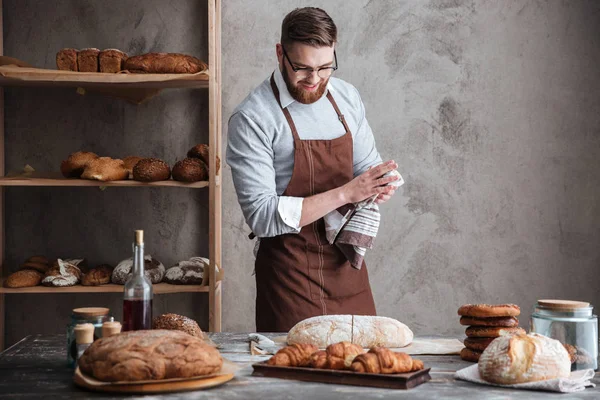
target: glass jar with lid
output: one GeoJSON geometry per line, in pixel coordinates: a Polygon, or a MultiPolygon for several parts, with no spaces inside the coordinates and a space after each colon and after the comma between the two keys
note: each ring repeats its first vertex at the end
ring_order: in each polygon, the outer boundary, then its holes
{"type": "Polygon", "coordinates": [[[598,327],[597,316],[593,314],[593,307],[587,302],[563,300],[538,300],[530,321],[530,331],[541,334],[560,341],[568,351],[572,362],[572,370],[586,369],[591,368],[595,370],[598,368],[598,327]]]}
{"type": "Polygon", "coordinates": [[[67,362],[70,367],[74,368],[77,358],[77,349],[74,328],[78,324],[90,323],[94,325],[94,340],[100,338],[102,333],[102,326],[104,322],[111,320],[109,308],[97,307],[85,307],[83,308],[77,308],[72,310],[70,322],[67,326],[67,362]]]}

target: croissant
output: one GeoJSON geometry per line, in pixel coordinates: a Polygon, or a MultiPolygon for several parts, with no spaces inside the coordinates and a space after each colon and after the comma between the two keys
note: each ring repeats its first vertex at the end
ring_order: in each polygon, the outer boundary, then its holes
{"type": "Polygon", "coordinates": [[[315,368],[324,369],[336,369],[334,370],[348,369],[356,356],[364,352],[363,348],[355,344],[348,342],[339,342],[328,346],[325,351],[318,351],[311,356],[311,366],[315,368]]]}
{"type": "Polygon", "coordinates": [[[292,344],[294,345],[287,346],[281,349],[272,357],[267,362],[268,365],[286,366],[297,367],[310,366],[310,356],[318,350],[317,346],[310,344],[292,344]]]}
{"type": "Polygon", "coordinates": [[[356,372],[368,373],[387,374],[405,373],[419,370],[424,368],[422,361],[415,359],[404,353],[395,353],[387,348],[379,347],[374,347],[367,353],[359,355],[355,358],[351,365],[351,369],[356,372]]]}

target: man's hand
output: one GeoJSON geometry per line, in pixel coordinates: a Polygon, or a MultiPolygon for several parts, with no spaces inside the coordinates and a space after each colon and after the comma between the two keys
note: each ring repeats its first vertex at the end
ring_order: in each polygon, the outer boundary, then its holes
{"type": "Polygon", "coordinates": [[[379,205],[389,201],[394,194],[395,192],[395,187],[393,186],[388,186],[385,188],[389,190],[386,192],[379,194],[375,201],[375,203],[379,205]]]}
{"type": "Polygon", "coordinates": [[[358,176],[342,187],[342,195],[345,203],[356,203],[371,197],[377,194],[381,196],[376,199],[378,203],[387,201],[393,194],[395,188],[386,185],[391,182],[398,180],[398,176],[381,177],[386,173],[396,169],[399,166],[392,160],[391,160],[370,169],[358,176]]]}

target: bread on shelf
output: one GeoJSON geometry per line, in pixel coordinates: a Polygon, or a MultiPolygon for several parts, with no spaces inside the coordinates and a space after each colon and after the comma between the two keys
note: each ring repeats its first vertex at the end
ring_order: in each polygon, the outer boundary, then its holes
{"type": "Polygon", "coordinates": [[[127,54],[120,50],[116,49],[105,49],[99,53],[98,59],[99,61],[99,71],[103,73],[117,73],[123,69],[124,63],[127,58],[127,54]]]}

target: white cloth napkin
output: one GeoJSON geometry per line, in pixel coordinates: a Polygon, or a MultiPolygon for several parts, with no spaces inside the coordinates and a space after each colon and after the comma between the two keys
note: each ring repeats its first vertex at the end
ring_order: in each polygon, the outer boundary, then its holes
{"type": "MultiPolygon", "coordinates": [[[[367,249],[371,249],[379,227],[380,219],[379,208],[375,201],[378,195],[376,194],[369,198],[360,202],[351,204],[347,204],[337,209],[332,211],[324,216],[326,235],[327,239],[330,244],[335,244],[344,254],[354,268],[360,269],[367,249]]],[[[404,184],[404,180],[398,171],[394,170],[385,174],[384,177],[395,175],[399,179],[389,183],[385,186],[392,186],[399,187],[404,184]]]]}
{"type": "Polygon", "coordinates": [[[486,385],[517,389],[538,390],[558,392],[563,392],[563,393],[583,391],[587,387],[596,387],[591,381],[595,374],[593,369],[578,370],[571,372],[570,378],[560,378],[541,381],[507,385],[496,384],[488,382],[482,379],[479,373],[478,364],[473,365],[455,372],[454,378],[476,383],[486,385]]]}

